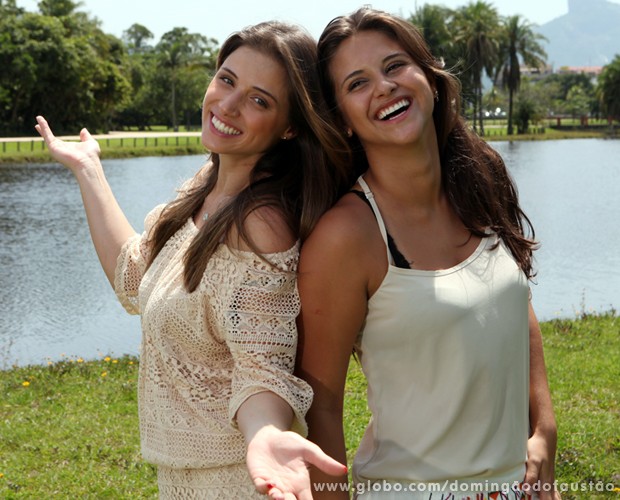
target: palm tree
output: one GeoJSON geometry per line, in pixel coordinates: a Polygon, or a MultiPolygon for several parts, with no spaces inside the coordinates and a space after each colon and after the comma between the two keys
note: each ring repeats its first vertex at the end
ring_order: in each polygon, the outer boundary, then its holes
{"type": "Polygon", "coordinates": [[[187,28],[176,27],[164,34],[156,47],[160,61],[161,67],[167,70],[171,89],[171,120],[174,131],[178,130],[177,112],[178,108],[177,95],[177,88],[181,78],[182,70],[205,67],[214,67],[216,47],[217,42],[200,34],[188,32],[187,28]]]}
{"type": "Polygon", "coordinates": [[[508,124],[508,136],[513,134],[513,96],[519,89],[521,79],[520,60],[527,66],[542,69],[546,64],[546,53],[540,43],[545,37],[533,30],[529,22],[518,15],[513,15],[502,20],[502,34],[500,42],[498,63],[495,80],[501,75],[501,84],[502,88],[508,89],[509,95],[508,124]]]}
{"type": "Polygon", "coordinates": [[[480,135],[484,135],[482,99],[482,78],[485,71],[490,78],[497,61],[499,46],[498,42],[499,22],[499,16],[497,10],[489,3],[480,0],[472,2],[456,11],[454,22],[455,32],[455,42],[461,46],[465,59],[465,76],[470,75],[474,90],[474,115],[473,126],[476,131],[476,115],[478,115],[480,130],[480,135]]]}
{"type": "Polygon", "coordinates": [[[454,13],[451,9],[439,5],[429,4],[425,4],[421,7],[416,9],[415,13],[409,17],[409,22],[418,28],[422,33],[433,55],[437,58],[445,60],[451,59],[453,50],[452,37],[448,27],[448,23],[454,13]]]}
{"type": "Polygon", "coordinates": [[[613,128],[613,119],[620,119],[620,55],[616,55],[612,62],[604,67],[598,80],[597,94],[601,103],[603,109],[607,114],[610,124],[613,128]]]}

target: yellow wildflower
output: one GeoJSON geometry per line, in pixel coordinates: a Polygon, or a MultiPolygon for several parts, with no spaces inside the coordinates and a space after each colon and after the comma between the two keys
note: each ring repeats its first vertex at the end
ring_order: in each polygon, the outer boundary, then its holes
{"type": "Polygon", "coordinates": [[[27,387],[31,384],[30,383],[29,381],[24,381],[23,383],[22,381],[22,386],[27,387]]]}
{"type": "Polygon", "coordinates": [[[107,355],[104,359],[105,362],[110,362],[111,358],[108,356],[107,355]]]}
{"type": "Polygon", "coordinates": [[[115,359],[113,360],[112,361],[113,365],[114,364],[118,363],[118,361],[119,360],[115,359]]]}
{"type": "Polygon", "coordinates": [[[82,358],[78,358],[77,361],[79,363],[83,363],[84,360],[82,358]]]}
{"type": "Polygon", "coordinates": [[[102,372],[101,377],[106,377],[108,373],[106,372],[102,372]]]}

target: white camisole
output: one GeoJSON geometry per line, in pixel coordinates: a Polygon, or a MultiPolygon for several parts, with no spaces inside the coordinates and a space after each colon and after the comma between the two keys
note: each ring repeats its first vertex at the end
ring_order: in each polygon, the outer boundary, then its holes
{"type": "MultiPolygon", "coordinates": [[[[388,249],[388,271],[380,287],[368,302],[368,313],[357,343],[361,364],[368,382],[368,403],[372,416],[354,461],[353,474],[361,498],[434,498],[442,498],[429,495],[431,484],[440,483],[446,493],[454,492],[455,484],[463,491],[495,491],[493,483],[503,485],[523,481],[528,433],[529,356],[528,291],[527,279],[502,241],[490,231],[469,258],[452,268],[432,271],[399,268],[394,266],[388,249]]],[[[380,211],[367,184],[360,176],[359,181],[374,212],[387,250],[387,233],[380,211]]]]}

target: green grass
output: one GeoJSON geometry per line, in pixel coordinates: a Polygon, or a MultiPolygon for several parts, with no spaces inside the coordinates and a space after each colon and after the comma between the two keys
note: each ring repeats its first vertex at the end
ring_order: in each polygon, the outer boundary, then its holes
{"type": "Polygon", "coordinates": [[[154,468],[142,460],[140,455],[137,416],[136,385],[138,362],[133,357],[92,361],[68,360],[44,366],[30,366],[0,372],[0,475],[0,498],[11,499],[81,498],[86,499],[157,498],[156,475],[154,468]]]}
{"type": "MultiPolygon", "coordinates": [[[[99,139],[103,158],[123,158],[153,156],[171,156],[197,154],[203,154],[205,150],[200,141],[200,137],[192,136],[168,136],[170,137],[128,138],[112,138],[99,139]]],[[[491,141],[502,140],[549,140],[583,138],[598,138],[610,136],[607,128],[600,128],[569,130],[558,130],[550,127],[555,123],[550,122],[539,127],[532,126],[528,134],[515,134],[508,137],[506,120],[488,120],[485,124],[485,140],[491,141]]],[[[36,163],[53,161],[46,149],[43,141],[37,137],[30,141],[6,141],[0,142],[0,163],[36,163]]],[[[154,126],[148,131],[167,132],[167,128],[163,126],[154,126]]],[[[566,125],[578,124],[578,120],[563,119],[561,124],[566,125]]],[[[591,125],[601,125],[602,121],[590,120],[591,125]]],[[[619,136],[617,127],[615,137],[619,136]]]]}
{"type": "MultiPolygon", "coordinates": [[[[152,156],[172,156],[194,154],[203,154],[205,150],[201,143],[201,138],[194,136],[170,136],[168,137],[129,138],[107,138],[98,140],[102,151],[102,156],[107,159],[152,156]]],[[[53,161],[41,139],[34,139],[30,141],[14,141],[0,142],[0,163],[28,163],[49,162],[53,161]]]]}
{"type": "MultiPolygon", "coordinates": [[[[138,360],[130,357],[89,361],[70,359],[43,366],[16,367],[0,372],[0,499],[84,498],[89,499],[139,499],[156,498],[156,472],[140,458],[137,416],[136,387],[138,360]]],[[[582,313],[576,320],[558,319],[542,324],[547,365],[559,430],[558,454],[556,476],[559,484],[580,487],[614,484],[618,491],[598,494],[595,490],[563,492],[563,500],[620,498],[620,406],[619,399],[620,361],[620,318],[612,311],[600,314],[582,313]]],[[[352,360],[347,383],[345,422],[346,443],[350,462],[369,418],[365,397],[365,381],[358,364],[352,360]]]]}

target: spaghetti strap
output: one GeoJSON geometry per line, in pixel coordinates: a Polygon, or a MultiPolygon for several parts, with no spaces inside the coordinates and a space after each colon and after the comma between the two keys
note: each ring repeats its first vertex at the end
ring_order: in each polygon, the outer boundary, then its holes
{"type": "Polygon", "coordinates": [[[385,225],[378,206],[375,199],[373,194],[365,180],[364,180],[362,175],[360,175],[357,180],[364,192],[364,194],[369,202],[374,213],[379,226],[380,231],[385,244],[388,261],[389,265],[394,265],[394,260],[390,251],[388,243],[387,232],[385,225]]]}

